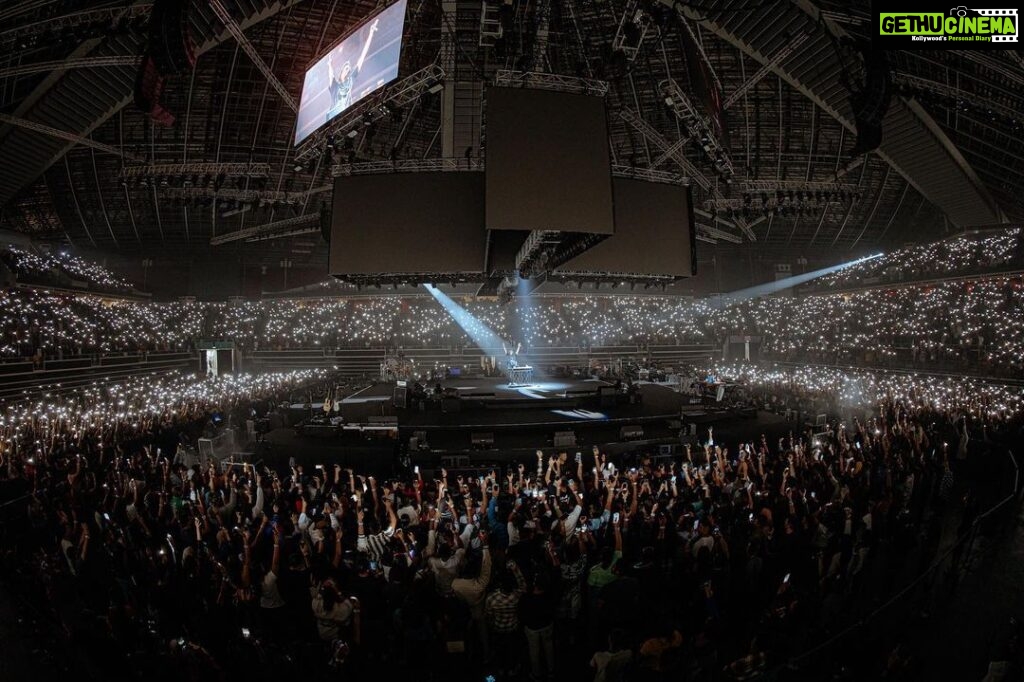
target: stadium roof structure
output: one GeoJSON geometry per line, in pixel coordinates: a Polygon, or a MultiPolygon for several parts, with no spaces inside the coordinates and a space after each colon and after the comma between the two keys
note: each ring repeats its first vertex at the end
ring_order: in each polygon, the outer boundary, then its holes
{"type": "Polygon", "coordinates": [[[513,71],[606,84],[611,156],[619,171],[682,177],[693,186],[699,239],[734,248],[858,249],[938,238],[968,226],[1024,220],[1024,65],[1018,51],[922,50],[889,53],[894,94],[884,119],[882,145],[865,155],[850,156],[856,134],[849,87],[864,76],[856,44],[870,37],[869,2],[708,0],[698,3],[645,0],[410,0],[401,73],[413,75],[372,99],[346,131],[294,148],[295,105],[306,66],[360,20],[387,3],[364,0],[192,0],[190,25],[198,59],[194,70],[168,79],[163,103],[178,118],[172,127],[157,126],[133,104],[133,90],[152,2],[10,0],[0,11],[0,204],[0,228],[111,252],[242,250],[274,262],[291,249],[294,259],[324,262],[328,251],[316,233],[333,175],[347,164],[420,161],[454,156],[479,161],[486,138],[480,115],[483,86],[513,71]],[[723,110],[721,138],[708,142],[687,111],[700,108],[711,84],[719,90],[723,110]],[[446,87],[457,104],[453,121],[442,115],[446,87]]]}

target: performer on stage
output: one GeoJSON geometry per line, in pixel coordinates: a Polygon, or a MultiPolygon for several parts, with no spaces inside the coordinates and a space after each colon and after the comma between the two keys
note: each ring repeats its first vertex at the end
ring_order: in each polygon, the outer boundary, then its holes
{"type": "Polygon", "coordinates": [[[378,30],[379,18],[372,25],[361,52],[354,66],[349,61],[345,61],[337,71],[334,67],[334,61],[337,56],[332,54],[328,60],[329,80],[329,87],[332,104],[326,115],[327,122],[351,106],[356,81],[370,48],[373,37],[378,30]]]}
{"type": "Polygon", "coordinates": [[[506,346],[503,341],[503,348],[506,358],[506,371],[509,379],[508,384],[510,387],[522,382],[517,380],[517,370],[521,367],[518,356],[521,350],[521,343],[517,343],[514,347],[512,345],[506,346]]]}
{"type": "Polygon", "coordinates": [[[519,343],[513,348],[512,346],[506,347],[503,341],[503,350],[507,358],[506,363],[507,368],[510,369],[519,366],[518,355],[521,350],[521,343],[519,343]]]}

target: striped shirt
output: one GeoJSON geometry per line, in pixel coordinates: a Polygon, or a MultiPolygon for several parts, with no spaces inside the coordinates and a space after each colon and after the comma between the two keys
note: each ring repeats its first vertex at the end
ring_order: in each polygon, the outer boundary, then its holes
{"type": "Polygon", "coordinates": [[[358,551],[367,554],[370,560],[380,562],[386,552],[388,544],[394,533],[394,529],[390,527],[383,532],[368,536],[360,534],[357,541],[357,547],[358,551]]]}

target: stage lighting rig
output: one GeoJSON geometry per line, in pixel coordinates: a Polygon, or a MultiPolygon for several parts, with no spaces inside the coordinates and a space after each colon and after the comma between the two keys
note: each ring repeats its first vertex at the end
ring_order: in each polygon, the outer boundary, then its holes
{"type": "Polygon", "coordinates": [[[685,127],[690,138],[696,141],[711,162],[716,171],[722,179],[730,183],[735,173],[730,157],[714,133],[707,119],[699,113],[689,98],[674,80],[670,78],[659,83],[659,89],[667,106],[685,127]]]}

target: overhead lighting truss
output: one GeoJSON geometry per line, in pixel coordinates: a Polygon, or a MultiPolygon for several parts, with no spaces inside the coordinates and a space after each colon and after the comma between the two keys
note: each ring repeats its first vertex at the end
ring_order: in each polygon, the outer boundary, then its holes
{"type": "Polygon", "coordinates": [[[479,39],[479,46],[484,47],[493,47],[503,35],[504,31],[501,18],[502,5],[483,0],[481,4],[479,39]]]}
{"type": "Polygon", "coordinates": [[[0,32],[0,41],[25,40],[46,35],[57,35],[62,32],[85,27],[94,27],[108,30],[148,20],[152,7],[152,3],[145,2],[126,6],[118,6],[80,11],[48,18],[32,23],[19,26],[0,32]]]}
{"type": "Polygon", "coordinates": [[[688,185],[689,183],[687,178],[678,173],[648,168],[636,168],[615,163],[612,167],[612,175],[619,178],[640,180],[642,181],[678,185],[688,185]]]}
{"type": "Polygon", "coordinates": [[[629,62],[633,62],[639,53],[646,38],[652,27],[657,31],[649,14],[641,8],[639,0],[628,0],[621,16],[617,30],[612,43],[613,50],[620,51],[624,54],[629,62]]]}
{"type": "Polygon", "coordinates": [[[528,279],[535,277],[549,269],[549,263],[556,248],[561,244],[563,233],[556,231],[532,230],[516,255],[515,266],[521,278],[528,279]]]}
{"type": "Polygon", "coordinates": [[[482,272],[433,272],[379,273],[360,275],[333,275],[337,280],[356,285],[357,289],[370,288],[380,289],[386,286],[416,286],[420,284],[430,284],[439,285],[448,284],[452,286],[468,283],[479,283],[486,280],[482,272]]]}
{"type": "Polygon", "coordinates": [[[123,167],[120,173],[121,179],[131,179],[155,177],[175,177],[197,175],[216,177],[221,176],[227,178],[243,177],[254,178],[268,178],[271,170],[269,163],[220,163],[196,162],[177,164],[153,164],[129,166],[123,167]]]}
{"type": "Polygon", "coordinates": [[[382,160],[353,163],[336,164],[331,167],[332,176],[336,177],[345,176],[378,174],[394,172],[419,172],[458,171],[475,172],[484,170],[484,164],[482,160],[475,158],[430,158],[426,159],[408,159],[382,160]]]}
{"type": "Polygon", "coordinates": [[[588,271],[559,271],[548,276],[547,280],[568,285],[594,284],[598,286],[605,284],[611,284],[613,289],[619,286],[628,285],[633,289],[637,286],[642,286],[646,289],[656,286],[666,286],[681,278],[671,275],[654,275],[630,272],[611,273],[588,271]]]}
{"type": "Polygon", "coordinates": [[[1013,108],[974,93],[968,92],[944,83],[903,73],[897,73],[893,75],[893,80],[911,91],[918,90],[954,100],[958,103],[976,110],[985,110],[1010,120],[1016,120],[1024,117],[1024,110],[1013,108]]]}
{"type": "Polygon", "coordinates": [[[350,132],[355,132],[359,124],[370,125],[374,120],[390,115],[394,108],[402,108],[428,93],[438,92],[443,85],[446,72],[438,65],[433,63],[383,89],[376,96],[366,98],[307,138],[297,149],[295,156],[296,163],[305,164],[322,154],[330,141],[341,137],[350,132]]]}
{"type": "Polygon", "coordinates": [[[244,229],[210,238],[210,246],[216,246],[239,241],[257,241],[280,238],[301,234],[308,234],[320,231],[319,223],[321,218],[320,212],[315,212],[244,229]]]}
{"type": "Polygon", "coordinates": [[[726,182],[730,182],[735,173],[730,157],[714,133],[707,119],[699,113],[693,104],[674,80],[669,78],[659,84],[659,89],[666,103],[685,128],[689,136],[696,141],[712,163],[716,171],[726,182]]]}
{"type": "Polygon", "coordinates": [[[698,239],[702,235],[710,239],[716,240],[720,240],[732,243],[739,244],[744,240],[739,236],[718,228],[698,222],[696,226],[698,239]]]}
{"type": "Polygon", "coordinates": [[[744,184],[741,197],[727,198],[723,197],[709,198],[703,202],[705,210],[717,214],[724,213],[737,222],[771,214],[804,216],[817,215],[833,204],[844,205],[862,198],[862,191],[855,185],[830,182],[769,181],[751,181],[744,184]]]}
{"type": "Polygon", "coordinates": [[[261,205],[274,204],[295,204],[303,201],[311,196],[332,191],[333,185],[329,184],[307,190],[294,192],[270,190],[216,189],[212,187],[164,187],[160,189],[161,196],[172,199],[180,199],[192,201],[200,199],[213,199],[240,202],[256,203],[261,205]]]}
{"type": "Polygon", "coordinates": [[[792,180],[748,180],[741,184],[740,190],[745,193],[785,191],[802,192],[816,192],[855,193],[858,189],[857,184],[792,180]]]}
{"type": "Polygon", "coordinates": [[[498,70],[495,75],[493,81],[494,85],[504,87],[519,87],[550,90],[569,93],[591,95],[605,97],[610,89],[607,81],[543,72],[524,72],[509,70],[498,70]]]}
{"type": "Polygon", "coordinates": [[[644,137],[672,159],[683,169],[686,178],[693,181],[706,192],[711,193],[713,185],[709,179],[683,154],[682,147],[677,147],[664,138],[658,131],[629,108],[623,108],[620,112],[620,117],[640,132],[644,137]]]}

